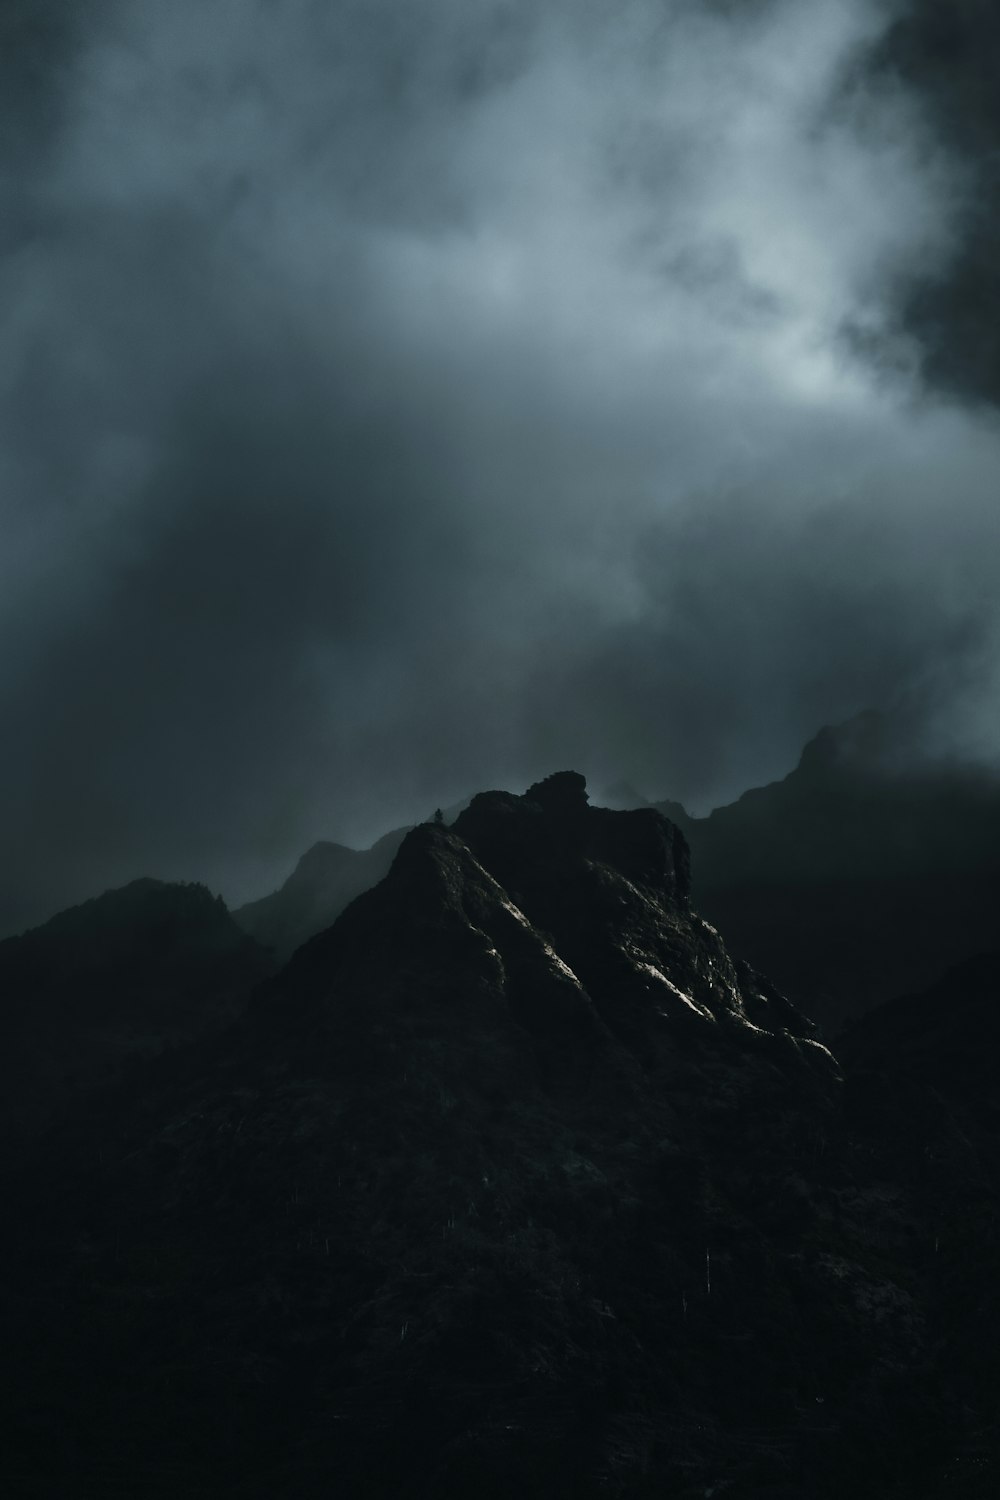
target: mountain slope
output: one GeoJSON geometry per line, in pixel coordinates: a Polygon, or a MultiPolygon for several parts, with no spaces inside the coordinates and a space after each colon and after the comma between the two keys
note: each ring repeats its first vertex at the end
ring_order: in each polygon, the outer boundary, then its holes
{"type": "MultiPolygon", "coordinates": [[[[908,726],[871,712],[819,733],[804,749],[799,765],[783,781],[752,790],[704,818],[691,817],[677,802],[661,801],[655,807],[681,830],[692,849],[694,894],[698,907],[725,933],[732,950],[769,975],[832,1034],[848,1018],[911,988],[995,941],[1000,890],[1000,787],[995,776],[938,763],[915,767],[902,756],[908,726]]],[[[406,830],[395,830],[364,852],[325,842],[312,846],[281,890],[236,910],[235,919],[283,963],[301,944],[334,922],[351,900],[385,876],[406,830]]],[[[619,808],[638,796],[624,785],[614,795],[619,808]]]]}
{"type": "Polygon", "coordinates": [[[273,952],[277,961],[283,964],[298,947],[316,933],[331,925],[345,908],[360,892],[373,886],[387,874],[397,850],[407,830],[399,829],[386,834],[369,849],[361,851],[328,841],[317,842],[302,857],[288,880],[275,892],[237,908],[233,914],[238,925],[256,941],[273,952]]]}
{"type": "Polygon", "coordinates": [[[424,824],[407,835],[387,876],[259,990],[250,1011],[225,1032],[139,1066],[39,1143],[2,1187],[20,1232],[4,1245],[5,1409],[16,1437],[3,1454],[9,1494],[242,1496],[458,1497],[739,1496],[908,1496],[951,1456],[921,1310],[924,1221],[911,1248],[908,1198],[880,1195],[869,1147],[854,1138],[837,1066],[797,1010],[728,954],[720,937],[689,905],[686,843],[658,813],[589,809],[581,777],[564,772],[517,797],[497,792],[476,798],[451,829],[424,824]]]}
{"type": "Polygon", "coordinates": [[[5,1138],[44,1120],[53,1108],[60,1107],[69,1088],[92,1087],[113,1074],[132,1056],[153,1054],[232,1020],[250,991],[271,969],[267,955],[235,926],[222,901],[200,885],[176,885],[143,878],[55,916],[41,927],[0,942],[0,1027],[4,1040],[0,1078],[5,1138]]]}
{"type": "Polygon", "coordinates": [[[979,954],[950,970],[922,992],[897,998],[851,1024],[838,1043],[849,1080],[849,1109],[859,1131],[877,1143],[883,1172],[911,1202],[917,1219],[930,1229],[926,1270],[927,1334],[934,1347],[942,1403],[953,1416],[956,1432],[949,1493],[985,1498],[995,1495],[1000,1465],[1000,1375],[995,1352],[1000,1342],[1000,1295],[997,1290],[996,1271],[1000,1250],[1000,952],[979,954]]]}
{"type": "MultiPolygon", "coordinates": [[[[996,941],[1000,882],[1000,785],[994,775],[944,764],[906,765],[899,756],[896,727],[880,715],[866,714],[837,729],[825,729],[805,748],[798,767],[781,782],[755,789],[705,818],[679,819],[692,848],[695,896],[702,910],[725,932],[732,949],[765,970],[831,1032],[847,1018],[904,991],[919,989],[935,974],[996,941]]],[[[658,804],[676,818],[675,804],[658,804]]]]}

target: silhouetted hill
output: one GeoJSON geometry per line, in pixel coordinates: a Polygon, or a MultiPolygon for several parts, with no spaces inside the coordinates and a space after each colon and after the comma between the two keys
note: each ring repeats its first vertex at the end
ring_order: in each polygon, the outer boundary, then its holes
{"type": "Polygon", "coordinates": [[[271,968],[267,955],[236,927],[223,903],[202,886],[170,884],[144,878],[59,914],[41,927],[0,942],[0,1028],[3,1038],[2,1086],[5,1135],[41,1121],[72,1089],[91,1086],[112,1074],[132,1055],[149,1055],[231,1020],[251,989],[271,968]]]}
{"type": "MultiPolygon", "coordinates": [[[[878,1125],[875,1103],[896,1087],[847,1084],[809,1022],[756,973],[731,959],[719,934],[691,908],[685,838],[657,812],[590,809],[581,777],[565,772],[527,791],[477,796],[451,829],[423,824],[405,837],[388,874],[257,991],[251,1009],[224,1031],[134,1067],[39,1140],[1,1187],[11,1224],[0,1287],[5,1328],[6,1493],[218,1497],[310,1496],[591,1500],[601,1497],[941,1497],[993,1460],[978,1425],[973,1452],[963,1405],[993,1391],[985,1373],[962,1382],[938,1338],[956,1281],[936,1279],[942,1204],[899,1148],[914,1131],[904,1084],[891,1128],[878,1125]]],[[[993,1294],[978,1260],[965,1283],[970,1306],[993,1294]]],[[[957,1184],[950,1223],[978,1223],[957,1184]]]]}
{"type": "Polygon", "coordinates": [[[329,841],[316,842],[301,858],[291,876],[276,892],[237,908],[232,915],[240,927],[263,946],[272,950],[277,960],[282,963],[305,941],[334,922],[350,901],[384,877],[406,832],[405,827],[386,834],[367,850],[360,851],[329,841]]]}
{"type": "MultiPolygon", "coordinates": [[[[660,801],[654,806],[682,830],[691,847],[695,901],[725,935],[733,950],[770,975],[832,1034],[847,1019],[909,988],[996,941],[1000,882],[1000,780],[982,771],[945,764],[912,762],[907,725],[885,715],[866,713],[839,727],[824,729],[806,746],[796,769],[780,782],[754,789],[704,818],[691,817],[677,801],[660,801]]],[[[326,842],[313,846],[280,891],[235,911],[236,920],[283,963],[306,940],[330,925],[353,899],[384,876],[406,830],[394,830],[365,852],[326,842]]],[[[610,794],[616,807],[641,798],[623,783],[610,794]]]]}
{"type": "Polygon", "coordinates": [[[798,767],[783,781],[751,791],[703,819],[680,817],[675,804],[657,804],[680,822],[692,848],[695,897],[703,910],[723,930],[732,949],[766,971],[828,1029],[900,991],[920,988],[930,976],[997,941],[1000,904],[1000,780],[984,772],[943,764],[912,765],[903,759],[894,723],[880,715],[866,714],[837,729],[824,729],[805,749],[798,767]]]}
{"type": "MultiPolygon", "coordinates": [[[[350,902],[385,876],[405,835],[410,831],[410,825],[387,832],[368,849],[358,850],[329,841],[318,841],[302,856],[291,876],[277,891],[237,908],[232,915],[241,928],[275,955],[277,962],[284,963],[300,945],[333,923],[350,902]]],[[[443,810],[442,822],[450,825],[467,804],[467,800],[443,810]]]]}

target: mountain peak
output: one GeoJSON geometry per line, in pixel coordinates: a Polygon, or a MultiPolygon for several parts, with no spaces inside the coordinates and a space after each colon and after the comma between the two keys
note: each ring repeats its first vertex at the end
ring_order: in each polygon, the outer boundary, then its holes
{"type": "Polygon", "coordinates": [[[580,773],[568,770],[551,774],[528,788],[525,795],[529,800],[537,802],[547,811],[553,813],[581,812],[589,805],[585,777],[580,773]]]}
{"type": "MultiPolygon", "coordinates": [[[[983,1131],[949,1115],[969,1070],[945,1075],[955,1089],[914,1147],[926,1110],[926,1025],[912,1029],[907,1074],[886,1092],[881,1071],[899,1027],[875,1028],[858,1038],[861,1072],[845,1080],[808,1023],[691,908],[684,837],[660,812],[590,807],[582,777],[563,772],[518,794],[484,792],[450,826],[424,822],[405,835],[389,871],[265,984],[232,1028],[128,1077],[93,1115],[74,1114],[31,1161],[14,1214],[30,1239],[10,1284],[28,1289],[10,1347],[15,1431],[52,1408],[52,1362],[32,1352],[62,1349],[58,1410],[80,1413],[68,1463],[105,1462],[126,1417],[147,1444],[126,1475],[137,1494],[178,1433],[199,1438],[205,1473],[235,1475],[219,1495],[326,1494],[333,1474],[345,1495],[583,1497],[651,1494],[842,1495],[867,1464],[867,1496],[891,1492],[889,1468],[921,1468],[912,1443],[963,1350],[939,1360],[934,1279],[976,1311],[972,1355],[984,1360],[995,1341],[977,1333],[992,1264],[983,1255],[995,1199],[964,1224],[953,1211],[955,1178],[977,1205],[987,1176],[974,1159],[983,1131]],[[866,1132],[886,1096],[899,1116],[883,1155],[866,1132]],[[162,1349],[181,1378],[164,1401],[162,1349]],[[970,1261],[985,1268],[970,1298],[964,1273],[970,1261]],[[94,1415],[87,1389],[112,1393],[94,1415]]],[[[977,1018],[992,1000],[987,969],[977,1018]]]]}
{"type": "MultiPolygon", "coordinates": [[[[678,1043],[720,1027],[738,1043],[758,1049],[790,1036],[814,1045],[813,1025],[747,968],[732,961],[718,933],[690,908],[687,844],[678,829],[654,809],[616,811],[588,806],[584,778],[561,772],[519,795],[498,791],[479,794],[449,829],[428,822],[406,834],[386,879],[352,903],[333,927],[304,946],[275,990],[318,1000],[334,1029],[366,1027],[375,1013],[390,1032],[413,1025],[414,997],[419,997],[423,1025],[448,1026],[437,1006],[450,994],[474,1027],[509,1044],[508,1027],[551,1041],[562,1035],[561,1066],[585,1036],[604,1049],[612,1073],[628,1057],[645,1068],[669,1067],[678,1043]],[[368,995],[363,1007],[341,1016],[338,998],[346,989],[368,995]]],[[[828,1069],[831,1059],[818,1047],[809,1060],[828,1069]]]]}
{"type": "Polygon", "coordinates": [[[654,808],[619,811],[589,806],[584,776],[571,771],[557,773],[529,787],[523,796],[494,792],[479,794],[455,821],[452,830],[475,850],[502,882],[510,877],[519,888],[552,882],[554,865],[569,863],[604,868],[673,902],[687,903],[690,889],[690,860],[686,840],[676,825],[654,808]]]}

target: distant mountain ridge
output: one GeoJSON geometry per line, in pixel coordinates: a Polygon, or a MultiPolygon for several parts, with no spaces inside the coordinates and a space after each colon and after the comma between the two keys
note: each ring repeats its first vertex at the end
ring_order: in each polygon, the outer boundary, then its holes
{"type": "Polygon", "coordinates": [[[805,747],[798,766],[782,781],[753,790],[704,818],[687,817],[672,803],[656,804],[682,827],[691,847],[695,900],[725,934],[733,949],[764,970],[829,1030],[896,993],[917,989],[964,958],[996,945],[1000,930],[1000,776],[943,762],[911,763],[903,759],[898,726],[871,712],[835,729],[824,729],[805,747]]]}
{"type": "MultiPolygon", "coordinates": [[[[865,713],[841,726],[823,729],[806,745],[796,768],[781,781],[751,791],[705,817],[692,817],[676,800],[651,803],[683,832],[691,848],[693,892],[698,906],[724,932],[732,950],[769,975],[832,1033],[850,1016],[923,982],[998,940],[1000,901],[1000,778],[944,763],[915,765],[902,753],[908,727],[882,714],[865,713]]],[[[235,921],[284,962],[302,942],[331,925],[350,902],[384,876],[407,830],[399,828],[363,852],[328,843],[313,845],[284,886],[269,896],[235,910],[235,921]]]]}
{"type": "Polygon", "coordinates": [[[304,854],[285,883],[275,892],[236,908],[232,915],[239,926],[264,947],[272,950],[278,962],[285,962],[300,945],[332,923],[345,907],[362,891],[378,883],[387,873],[407,829],[403,828],[387,833],[368,849],[361,851],[329,841],[318,841],[304,854]]]}

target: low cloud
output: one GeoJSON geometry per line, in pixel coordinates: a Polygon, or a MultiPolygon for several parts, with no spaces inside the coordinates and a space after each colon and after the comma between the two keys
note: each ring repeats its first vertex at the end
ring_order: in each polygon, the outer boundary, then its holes
{"type": "Polygon", "coordinates": [[[920,328],[900,313],[899,288],[918,273],[946,279],[962,256],[968,166],[912,80],[878,60],[895,44],[891,9],[873,3],[720,5],[443,3],[342,5],[119,1],[35,44],[32,92],[4,184],[12,226],[0,272],[4,549],[0,564],[0,693],[11,732],[0,750],[10,886],[0,916],[8,927],[140,871],[210,880],[236,899],[268,886],[314,836],[361,840],[488,783],[521,784],[564,764],[705,807],[787,767],[819,723],[910,694],[926,699],[928,734],[985,757],[997,742],[979,706],[996,670],[996,427],[982,406],[928,386],[920,328]]]}

